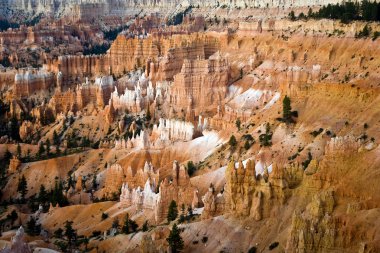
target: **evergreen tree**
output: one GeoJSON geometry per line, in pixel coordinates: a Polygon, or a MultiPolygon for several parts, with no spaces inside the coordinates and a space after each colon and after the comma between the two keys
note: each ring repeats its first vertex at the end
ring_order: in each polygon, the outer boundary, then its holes
{"type": "Polygon", "coordinates": [[[25,176],[23,175],[21,179],[19,179],[17,190],[21,195],[22,200],[25,200],[25,197],[28,191],[27,186],[27,182],[25,176]]]}
{"type": "Polygon", "coordinates": [[[96,191],[97,188],[96,175],[95,173],[92,180],[92,189],[96,191]]]}
{"type": "Polygon", "coordinates": [[[54,129],[53,136],[53,143],[55,146],[59,146],[60,144],[60,139],[56,131],[54,129]]]}
{"type": "Polygon", "coordinates": [[[144,232],[148,231],[149,228],[148,221],[146,220],[143,225],[142,227],[142,231],[144,232]]]}
{"type": "Polygon", "coordinates": [[[63,234],[63,232],[64,232],[62,228],[58,228],[55,232],[54,230],[54,237],[56,238],[60,238],[58,239],[62,238],[63,234]]]}
{"type": "Polygon", "coordinates": [[[28,234],[32,236],[36,236],[40,234],[41,230],[41,225],[37,224],[37,223],[33,216],[30,216],[30,218],[28,222],[27,223],[26,227],[26,231],[28,234]]]}
{"type": "Polygon", "coordinates": [[[262,134],[259,136],[260,144],[265,147],[267,146],[271,146],[272,144],[272,134],[269,123],[267,123],[266,126],[266,132],[263,134],[262,134]]]}
{"type": "Polygon", "coordinates": [[[294,11],[293,10],[289,13],[289,17],[291,21],[295,21],[296,19],[296,17],[294,11]]]}
{"type": "Polygon", "coordinates": [[[48,158],[50,155],[50,144],[51,146],[50,141],[48,138],[46,141],[46,154],[48,158]]]}
{"type": "Polygon", "coordinates": [[[247,140],[246,141],[244,145],[244,147],[246,150],[250,150],[249,149],[251,146],[250,142],[247,140]]]}
{"type": "Polygon", "coordinates": [[[151,114],[150,109],[148,104],[146,116],[146,120],[149,122],[151,119],[151,114]]]}
{"type": "Polygon", "coordinates": [[[194,161],[188,161],[187,166],[187,170],[190,177],[194,174],[197,168],[196,167],[193,162],[194,161]]]}
{"type": "Polygon", "coordinates": [[[42,140],[39,145],[38,156],[41,157],[41,156],[45,151],[44,144],[42,140]]]}
{"type": "Polygon", "coordinates": [[[176,219],[178,215],[178,211],[177,204],[174,200],[172,200],[169,206],[167,218],[168,221],[170,222],[176,219]]]}
{"type": "Polygon", "coordinates": [[[20,144],[18,142],[17,149],[17,157],[20,158],[22,157],[22,152],[20,144]]]}
{"type": "Polygon", "coordinates": [[[229,140],[229,145],[232,147],[236,147],[237,143],[236,137],[233,135],[232,135],[229,140]]]}
{"type": "Polygon", "coordinates": [[[238,118],[235,123],[239,131],[240,131],[241,123],[240,119],[238,118]]]}
{"type": "Polygon", "coordinates": [[[10,215],[9,213],[7,216],[7,219],[8,217],[11,221],[11,222],[13,226],[13,223],[17,220],[18,216],[17,212],[15,211],[17,210],[13,210],[10,215]]]}
{"type": "Polygon", "coordinates": [[[290,98],[286,95],[283,100],[283,120],[288,123],[292,122],[292,114],[291,110],[292,110],[291,106],[291,102],[290,98]]]}
{"type": "Polygon", "coordinates": [[[59,147],[60,146],[56,146],[56,152],[55,152],[58,157],[61,153],[61,151],[59,147]]]}
{"type": "Polygon", "coordinates": [[[313,13],[312,8],[309,8],[308,13],[308,18],[312,18],[313,17],[313,13]]]}
{"type": "Polygon", "coordinates": [[[68,204],[68,200],[67,199],[63,193],[63,186],[62,181],[60,181],[56,180],[54,189],[51,191],[50,196],[50,201],[54,207],[58,202],[59,206],[65,206],[68,204]]]}
{"type": "Polygon", "coordinates": [[[45,204],[48,200],[48,194],[46,190],[44,185],[42,183],[40,186],[38,197],[38,201],[43,204],[44,202],[45,204]]]}
{"type": "Polygon", "coordinates": [[[184,247],[184,243],[182,238],[180,234],[180,230],[178,229],[177,224],[174,224],[168,238],[166,239],[169,244],[172,253],[176,253],[181,251],[184,247]]]}
{"type": "Polygon", "coordinates": [[[119,229],[119,222],[118,218],[115,218],[114,221],[113,219],[112,228],[119,229]]]}
{"type": "Polygon", "coordinates": [[[127,215],[125,217],[124,224],[122,228],[122,232],[126,234],[133,233],[131,232],[136,232],[138,227],[137,223],[133,220],[129,219],[129,215],[127,212],[127,215]]]}
{"type": "Polygon", "coordinates": [[[72,226],[73,222],[71,221],[66,221],[65,226],[65,235],[68,241],[69,248],[76,240],[77,236],[77,234],[75,230],[74,230],[72,226]]]}

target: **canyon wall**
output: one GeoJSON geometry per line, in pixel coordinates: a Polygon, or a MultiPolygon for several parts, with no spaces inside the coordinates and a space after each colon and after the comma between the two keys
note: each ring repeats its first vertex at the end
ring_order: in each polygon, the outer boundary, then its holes
{"type": "MultiPolygon", "coordinates": [[[[145,7],[146,8],[150,8],[157,7],[163,9],[173,9],[182,2],[179,0],[165,0],[159,1],[147,0],[137,2],[130,0],[88,0],[84,1],[74,0],[57,1],[49,0],[50,1],[42,0],[19,0],[13,1],[7,0],[2,3],[2,6],[17,10],[21,10],[27,13],[44,13],[57,16],[64,15],[74,15],[79,18],[92,18],[91,13],[99,9],[100,10],[99,15],[101,16],[113,14],[114,15],[124,15],[134,9],[145,7]]],[[[215,7],[219,6],[234,7],[240,7],[245,8],[249,7],[256,8],[279,8],[304,7],[326,5],[330,3],[341,3],[343,0],[309,0],[305,1],[301,0],[278,0],[274,1],[264,0],[243,0],[229,1],[225,0],[219,1],[205,1],[193,0],[188,2],[189,5],[204,7],[215,7]]]]}
{"type": "Polygon", "coordinates": [[[113,43],[106,55],[76,56],[61,56],[56,60],[49,61],[46,65],[47,70],[55,73],[62,72],[64,82],[73,82],[84,79],[86,77],[108,74],[113,74],[119,76],[137,68],[144,67],[147,75],[154,81],[159,80],[171,80],[175,74],[180,73],[184,59],[188,59],[207,58],[218,50],[219,44],[218,39],[202,34],[195,33],[190,35],[156,36],[150,36],[144,39],[136,38],[128,38],[124,35],[119,35],[113,43]]]}
{"type": "Polygon", "coordinates": [[[105,76],[96,78],[95,83],[90,83],[87,79],[86,83],[79,85],[73,90],[70,89],[66,91],[57,90],[49,102],[49,107],[53,110],[54,114],[65,113],[70,111],[75,112],[84,108],[89,104],[93,104],[97,108],[103,109],[105,105],[107,105],[109,100],[110,100],[114,85],[112,76],[105,76]]]}
{"type": "Polygon", "coordinates": [[[46,71],[44,68],[39,70],[26,70],[18,71],[14,78],[14,93],[16,97],[27,97],[32,95],[36,92],[50,89],[55,87],[56,81],[54,74],[46,71]]]}
{"type": "Polygon", "coordinates": [[[174,81],[172,86],[170,89],[169,103],[173,105],[176,111],[184,110],[188,114],[192,113],[196,116],[210,107],[216,108],[218,104],[220,104],[225,97],[226,92],[229,79],[229,65],[227,60],[217,54],[209,59],[185,60],[180,73],[174,76],[174,81]]]}

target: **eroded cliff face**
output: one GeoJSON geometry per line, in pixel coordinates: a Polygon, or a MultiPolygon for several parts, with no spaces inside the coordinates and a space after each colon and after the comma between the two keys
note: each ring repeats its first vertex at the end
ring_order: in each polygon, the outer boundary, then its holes
{"type": "Polygon", "coordinates": [[[184,59],[208,58],[219,49],[219,40],[202,33],[194,33],[189,35],[176,35],[170,36],[166,35],[158,36],[150,36],[144,39],[138,38],[128,38],[122,34],[118,36],[111,46],[107,54],[99,56],[60,56],[57,60],[48,62],[46,68],[57,73],[61,70],[64,82],[72,82],[76,79],[82,80],[87,76],[111,74],[119,76],[135,69],[144,67],[147,75],[154,81],[172,80],[174,75],[180,72],[184,59]]]}
{"type": "Polygon", "coordinates": [[[188,115],[192,113],[196,116],[210,108],[213,110],[224,100],[229,80],[229,66],[227,61],[218,54],[216,56],[208,60],[186,60],[183,65],[180,73],[174,77],[174,82],[170,89],[170,94],[169,101],[176,111],[185,110],[188,115]]]}
{"type": "MultiPolygon", "coordinates": [[[[363,167],[372,166],[370,162],[363,162],[366,157],[373,156],[373,153],[364,151],[360,141],[351,136],[333,138],[325,147],[325,155],[321,157],[319,162],[312,160],[306,169],[296,164],[282,168],[273,163],[270,171],[266,168],[262,174],[255,173],[255,162],[250,160],[236,164],[232,161],[227,167],[225,174],[226,182],[223,194],[213,194],[213,188],[202,198],[205,206],[203,217],[217,216],[223,213],[228,217],[243,219],[252,226],[256,227],[252,221],[262,221],[270,223],[272,228],[277,227],[277,238],[280,242],[281,248],[287,252],[332,252],[337,249],[349,252],[374,252],[379,249],[372,229],[366,232],[354,225],[362,219],[358,212],[375,223],[371,214],[378,206],[371,198],[363,197],[375,189],[372,184],[374,180],[367,181],[371,188],[358,187],[363,181],[357,178],[357,182],[351,182],[352,178],[359,175],[363,167]],[[278,228],[276,224],[282,224],[278,228]]],[[[256,228],[258,233],[262,233],[263,227],[256,228]]]]}

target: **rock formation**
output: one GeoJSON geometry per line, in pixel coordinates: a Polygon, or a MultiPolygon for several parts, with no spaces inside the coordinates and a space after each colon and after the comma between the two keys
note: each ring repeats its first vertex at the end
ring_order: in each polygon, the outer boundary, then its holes
{"type": "Polygon", "coordinates": [[[20,227],[17,231],[15,235],[12,239],[10,248],[5,248],[1,250],[0,251],[2,253],[32,253],[32,251],[29,246],[25,241],[25,236],[23,227],[20,227]]]}
{"type": "Polygon", "coordinates": [[[158,193],[153,192],[156,187],[155,178],[148,178],[143,189],[139,186],[133,188],[129,188],[129,183],[123,183],[119,202],[125,207],[134,206],[139,210],[147,209],[154,210],[156,223],[159,223],[166,219],[169,205],[172,200],[176,201],[178,206],[184,205],[187,206],[192,206],[193,202],[196,208],[197,207],[198,199],[194,194],[197,189],[190,184],[190,179],[184,166],[180,166],[176,160],[173,164],[171,179],[165,178],[160,185],[158,193]]]}
{"type": "MultiPolygon", "coordinates": [[[[209,107],[213,105],[215,108],[224,99],[229,79],[229,66],[227,61],[218,54],[216,56],[212,57],[208,60],[196,59],[198,60],[185,60],[180,73],[174,76],[174,80],[173,85],[170,90],[169,102],[174,105],[177,111],[181,110],[188,110],[189,104],[189,98],[191,101],[191,109],[193,109],[196,116],[209,107]]],[[[192,112],[186,111],[187,115],[192,112]]]]}
{"type": "Polygon", "coordinates": [[[143,190],[140,186],[136,187],[138,188],[130,189],[127,182],[123,184],[121,189],[120,202],[124,207],[134,206],[140,211],[144,209],[154,210],[157,206],[157,202],[159,194],[154,192],[153,190],[156,186],[151,185],[150,179],[148,179],[145,184],[143,190]]]}
{"type": "Polygon", "coordinates": [[[186,169],[183,165],[179,166],[178,162],[176,160],[173,164],[172,175],[170,179],[166,178],[161,182],[159,189],[159,196],[157,200],[157,206],[155,210],[155,218],[158,223],[166,219],[168,213],[168,209],[169,205],[172,200],[176,201],[177,206],[182,206],[183,203],[186,206],[191,206],[193,202],[194,196],[195,187],[191,185],[190,179],[186,169]]]}
{"type": "Polygon", "coordinates": [[[295,212],[293,215],[290,236],[287,243],[287,249],[291,252],[318,252],[322,249],[328,249],[336,246],[337,228],[336,220],[331,215],[334,209],[335,200],[334,199],[333,192],[328,191],[314,196],[312,202],[309,204],[304,212],[295,212]]]}
{"type": "Polygon", "coordinates": [[[55,87],[55,79],[53,74],[43,69],[35,71],[25,70],[20,72],[15,75],[14,83],[15,91],[15,95],[20,98],[27,97],[32,95],[36,92],[47,90],[55,87]]]}
{"type": "Polygon", "coordinates": [[[152,163],[145,162],[144,168],[134,170],[130,167],[124,168],[118,164],[114,164],[108,168],[105,174],[105,179],[104,186],[105,184],[104,194],[111,194],[118,191],[121,187],[127,185],[126,188],[130,187],[133,189],[145,187],[146,182],[149,180],[151,186],[154,192],[156,190],[159,180],[159,171],[154,169],[152,163]]]}
{"type": "Polygon", "coordinates": [[[360,138],[359,140],[354,137],[355,136],[349,135],[347,136],[340,136],[332,138],[326,145],[325,149],[325,153],[326,155],[337,154],[346,154],[349,152],[357,152],[359,149],[361,145],[360,138]]]}
{"type": "Polygon", "coordinates": [[[21,162],[16,156],[12,156],[14,157],[10,160],[8,171],[8,175],[9,174],[17,173],[19,168],[21,164],[21,162]]]}
{"type": "Polygon", "coordinates": [[[225,204],[225,200],[223,194],[221,193],[217,193],[216,195],[214,187],[211,185],[207,193],[202,197],[202,201],[204,205],[204,207],[203,211],[201,215],[202,219],[207,219],[220,215],[224,213],[225,204]]]}
{"type": "Polygon", "coordinates": [[[49,102],[49,106],[55,114],[66,113],[70,111],[74,112],[82,110],[85,107],[90,104],[94,105],[96,108],[103,109],[105,105],[107,105],[111,97],[111,94],[114,88],[114,84],[112,76],[103,76],[95,79],[95,83],[90,83],[87,79],[85,83],[77,85],[75,90],[70,89],[64,92],[58,91],[54,94],[52,98],[49,102]]]}

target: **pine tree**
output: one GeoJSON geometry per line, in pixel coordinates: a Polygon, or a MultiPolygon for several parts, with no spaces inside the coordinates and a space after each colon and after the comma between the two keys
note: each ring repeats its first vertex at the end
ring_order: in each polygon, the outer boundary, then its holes
{"type": "Polygon", "coordinates": [[[232,135],[229,140],[229,144],[231,147],[235,147],[237,145],[237,141],[235,136],[233,135],[232,135]]]}
{"type": "Polygon", "coordinates": [[[178,215],[178,211],[177,204],[174,200],[172,200],[169,206],[167,218],[169,222],[170,222],[176,219],[178,215]]]}
{"type": "Polygon", "coordinates": [[[288,123],[292,122],[292,114],[291,110],[292,110],[291,106],[291,102],[289,97],[286,95],[283,100],[283,120],[288,123]]]}
{"type": "Polygon", "coordinates": [[[53,143],[55,146],[59,146],[60,144],[60,139],[56,131],[54,129],[53,136],[53,143]]]}
{"type": "Polygon", "coordinates": [[[294,11],[293,10],[289,13],[289,17],[291,21],[295,21],[296,19],[294,11]]]}
{"type": "Polygon", "coordinates": [[[235,123],[239,131],[240,131],[241,123],[240,119],[238,118],[235,123]]]}
{"type": "Polygon", "coordinates": [[[97,188],[97,184],[96,177],[97,177],[95,173],[92,180],[92,188],[95,192],[97,188]]]}
{"type": "Polygon", "coordinates": [[[149,228],[148,221],[146,220],[143,225],[142,227],[142,231],[144,232],[148,231],[149,228]]]}
{"type": "Polygon", "coordinates": [[[48,158],[50,155],[50,141],[48,138],[46,141],[46,154],[48,158]]]}
{"type": "Polygon", "coordinates": [[[112,228],[119,229],[119,221],[117,217],[113,220],[112,227],[112,228]]]}
{"type": "Polygon", "coordinates": [[[127,212],[127,215],[125,217],[124,224],[122,228],[122,232],[126,234],[133,233],[131,232],[136,232],[136,231],[138,227],[137,223],[133,220],[129,219],[129,215],[127,212]]]}
{"type": "Polygon", "coordinates": [[[72,226],[73,222],[71,221],[66,221],[65,226],[65,236],[66,236],[68,241],[68,245],[71,246],[73,242],[75,242],[77,235],[76,231],[74,230],[72,226]]]}
{"type": "Polygon", "coordinates": [[[128,212],[125,217],[124,224],[122,228],[122,232],[126,234],[129,234],[131,229],[130,226],[130,221],[128,212]]]}
{"type": "Polygon", "coordinates": [[[42,183],[40,186],[38,197],[38,201],[41,203],[46,203],[48,200],[48,194],[46,190],[44,185],[42,183]]]}
{"type": "Polygon", "coordinates": [[[29,235],[34,236],[39,235],[41,231],[41,225],[38,225],[36,221],[32,215],[27,223],[26,230],[26,231],[29,235]]]}
{"type": "Polygon", "coordinates": [[[19,178],[18,186],[17,190],[21,195],[22,200],[25,200],[26,193],[28,192],[27,186],[27,182],[25,177],[24,174],[20,180],[19,178]]]}
{"type": "Polygon", "coordinates": [[[178,229],[177,224],[174,224],[168,238],[166,239],[169,244],[172,253],[176,253],[181,251],[184,247],[184,242],[180,234],[180,230],[178,229]]]}
{"type": "Polygon", "coordinates": [[[7,215],[7,219],[9,217],[11,221],[11,222],[13,226],[13,223],[17,220],[18,216],[17,212],[15,211],[17,210],[13,210],[10,215],[7,215]]]}
{"type": "Polygon", "coordinates": [[[247,150],[249,150],[251,146],[250,142],[247,140],[246,141],[244,145],[244,148],[247,150]]]}
{"type": "Polygon", "coordinates": [[[18,142],[17,149],[17,157],[20,158],[22,157],[22,152],[20,144],[18,142]]]}
{"type": "Polygon", "coordinates": [[[150,109],[148,104],[146,116],[146,120],[149,122],[151,119],[151,114],[150,109]]]}
{"type": "Polygon", "coordinates": [[[38,156],[40,157],[45,151],[44,144],[42,140],[39,145],[38,156]]]}

